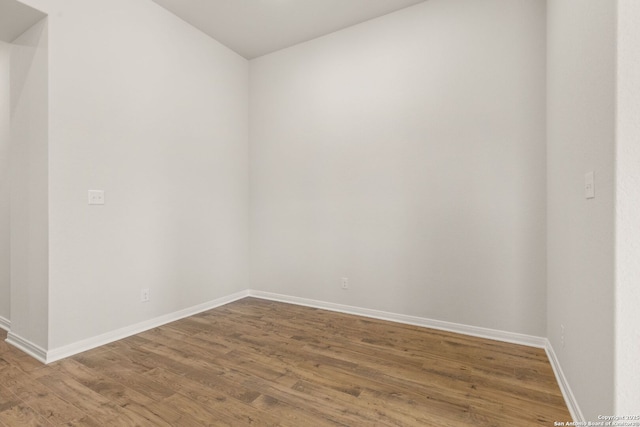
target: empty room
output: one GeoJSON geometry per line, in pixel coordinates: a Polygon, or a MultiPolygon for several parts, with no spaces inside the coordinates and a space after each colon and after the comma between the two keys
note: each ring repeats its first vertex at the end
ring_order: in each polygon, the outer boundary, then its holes
{"type": "Polygon", "coordinates": [[[0,426],[198,426],[202,425],[363,426],[640,426],[640,32],[640,3],[636,0],[0,0],[0,426]]]}

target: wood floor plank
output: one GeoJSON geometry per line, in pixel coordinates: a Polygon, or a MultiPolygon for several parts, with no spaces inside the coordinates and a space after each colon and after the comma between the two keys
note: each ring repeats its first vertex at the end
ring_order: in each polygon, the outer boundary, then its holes
{"type": "Polygon", "coordinates": [[[88,354],[78,356],[74,359],[91,370],[97,371],[114,382],[106,381],[93,385],[99,393],[108,395],[113,399],[128,401],[133,401],[144,404],[165,399],[173,394],[173,390],[161,386],[145,377],[141,374],[148,369],[139,364],[133,364],[130,359],[113,352],[104,352],[96,355],[88,354]]]}
{"type": "Polygon", "coordinates": [[[191,427],[201,426],[204,425],[202,421],[196,418],[182,408],[175,409],[163,401],[159,402],[155,402],[145,408],[164,421],[172,426],[191,427]]]}
{"type": "Polygon", "coordinates": [[[104,427],[105,425],[97,420],[93,417],[89,416],[85,416],[79,419],[70,421],[66,423],[59,425],[66,427],[104,427]]]}
{"type": "Polygon", "coordinates": [[[0,413],[9,410],[14,407],[20,404],[21,400],[13,393],[8,389],[1,384],[0,385],[0,413]]]}
{"type": "MultiPolygon", "coordinates": [[[[38,381],[45,385],[60,397],[82,411],[85,415],[89,415],[91,419],[103,425],[108,425],[113,420],[122,416],[122,409],[116,404],[111,402],[108,398],[97,393],[79,382],[68,374],[61,374],[53,371],[50,375],[41,377],[38,381]]],[[[79,422],[85,417],[81,417],[76,421],[79,422]]]]}
{"type": "Polygon", "coordinates": [[[0,422],[8,426],[52,426],[52,424],[24,403],[19,403],[1,412],[0,413],[0,422]]]}
{"type": "Polygon", "coordinates": [[[568,421],[570,416],[544,350],[418,327],[252,298],[244,299],[45,366],[5,343],[6,333],[0,331],[0,427],[41,426],[216,426],[220,425],[337,426],[549,426],[555,421],[568,421]]]}

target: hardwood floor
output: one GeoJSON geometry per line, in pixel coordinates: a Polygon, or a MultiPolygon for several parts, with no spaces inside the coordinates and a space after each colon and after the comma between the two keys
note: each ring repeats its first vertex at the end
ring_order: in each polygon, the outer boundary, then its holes
{"type": "Polygon", "coordinates": [[[248,298],[52,364],[45,367],[5,343],[6,333],[0,332],[0,426],[200,426],[204,425],[371,426],[552,426],[554,421],[571,420],[544,350],[298,306],[248,298]]]}

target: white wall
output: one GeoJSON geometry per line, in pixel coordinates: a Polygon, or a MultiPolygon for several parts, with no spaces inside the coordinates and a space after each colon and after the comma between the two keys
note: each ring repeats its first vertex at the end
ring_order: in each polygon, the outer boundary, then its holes
{"type": "Polygon", "coordinates": [[[598,415],[613,414],[614,312],[614,182],[615,118],[615,40],[616,2],[595,0],[550,0],[548,4],[548,141],[548,336],[586,419],[596,421],[598,415]],[[596,175],[596,199],[586,200],[584,196],[584,174],[594,170],[596,175]],[[561,326],[565,327],[565,342],[562,346],[561,326]]]}
{"type": "Polygon", "coordinates": [[[48,196],[49,192],[48,171],[48,52],[47,23],[46,19],[39,22],[13,41],[11,56],[11,154],[10,165],[11,197],[10,201],[11,223],[11,333],[46,350],[48,344],[49,282],[49,259],[48,196]]]}
{"type": "Polygon", "coordinates": [[[0,40],[0,326],[10,319],[10,216],[9,157],[10,149],[9,145],[10,131],[10,45],[0,40]]]}
{"type": "Polygon", "coordinates": [[[250,61],[251,283],[255,289],[539,336],[545,335],[545,2],[536,1],[481,0],[431,0],[387,16],[250,61]],[[350,278],[350,291],[340,290],[340,277],[350,278]]]}
{"type": "Polygon", "coordinates": [[[149,0],[86,1],[82,0],[26,1],[50,15],[50,153],[49,181],[50,277],[49,350],[202,303],[248,288],[248,175],[247,166],[248,146],[248,62],[149,0]],[[106,190],[106,206],[100,207],[87,206],[87,189],[106,190]],[[140,303],[140,289],[151,289],[151,303],[140,303]]]}
{"type": "MultiPolygon", "coordinates": [[[[29,163],[13,193],[16,213],[30,212],[29,223],[18,221],[17,258],[17,296],[11,298],[16,332],[49,350],[251,287],[269,291],[535,335],[548,334],[586,416],[613,413],[613,237],[614,57],[615,2],[556,0],[549,1],[548,88],[549,153],[545,153],[545,5],[538,0],[436,0],[252,61],[248,126],[248,62],[147,0],[96,2],[81,0],[24,0],[51,15],[39,41],[50,46],[50,103],[35,88],[42,87],[43,51],[31,57],[37,65],[20,90],[25,104],[16,103],[18,133],[36,129],[34,150],[18,151],[18,165],[29,163]],[[597,172],[597,199],[587,202],[582,197],[582,177],[590,169],[597,172]],[[107,206],[87,207],[86,191],[93,188],[107,190],[107,206]],[[45,143],[47,126],[24,126],[26,114],[41,119],[50,110],[48,151],[45,143]],[[152,302],[139,304],[139,289],[151,288],[152,302]],[[340,277],[350,277],[351,290],[340,291],[340,277]],[[566,346],[560,345],[559,326],[565,325],[566,346]],[[26,277],[25,259],[37,261],[26,277]],[[24,252],[27,242],[35,242],[35,253],[24,252]],[[251,257],[248,253],[248,223],[252,234],[251,257]],[[251,165],[250,195],[247,154],[251,165]],[[545,244],[548,238],[548,273],[545,244]]],[[[626,377],[632,353],[624,340],[638,331],[623,324],[632,307],[635,262],[623,263],[620,256],[637,258],[637,248],[623,236],[626,211],[634,209],[633,188],[633,99],[622,97],[618,106],[627,105],[629,116],[619,116],[619,157],[629,156],[617,177],[618,199],[618,277],[617,358],[616,410],[627,410],[637,399],[637,371],[626,377]]],[[[620,48],[633,71],[634,37],[620,48]]],[[[630,71],[620,83],[619,93],[636,88],[630,71]]]]}
{"type": "Polygon", "coordinates": [[[617,53],[617,133],[616,174],[616,309],[615,336],[616,340],[615,377],[615,414],[640,414],[640,365],[637,361],[640,350],[640,272],[640,229],[637,224],[640,217],[640,126],[640,35],[640,3],[636,0],[618,0],[617,53]]]}

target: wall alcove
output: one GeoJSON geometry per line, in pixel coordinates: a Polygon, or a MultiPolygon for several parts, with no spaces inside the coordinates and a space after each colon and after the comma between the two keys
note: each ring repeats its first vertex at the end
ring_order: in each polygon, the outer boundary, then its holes
{"type": "Polygon", "coordinates": [[[9,331],[8,341],[15,344],[16,333],[27,338],[38,348],[47,346],[48,264],[48,26],[46,14],[14,0],[0,0],[0,327],[9,331]]]}

